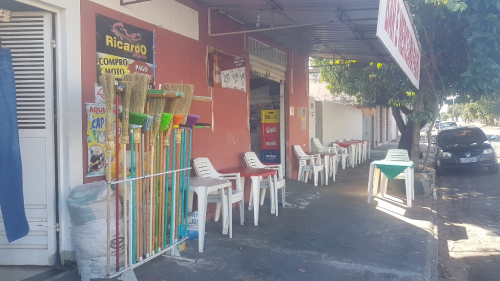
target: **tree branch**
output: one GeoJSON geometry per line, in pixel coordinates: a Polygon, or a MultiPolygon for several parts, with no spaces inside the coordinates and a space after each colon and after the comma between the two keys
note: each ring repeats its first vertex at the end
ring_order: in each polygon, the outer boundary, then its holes
{"type": "Polygon", "coordinates": [[[405,106],[402,106],[397,108],[406,115],[411,115],[413,112],[414,111],[410,109],[405,106]]]}
{"type": "Polygon", "coordinates": [[[400,108],[398,107],[391,106],[391,111],[394,118],[397,126],[399,130],[402,134],[407,134],[406,125],[400,113],[400,108]]]}

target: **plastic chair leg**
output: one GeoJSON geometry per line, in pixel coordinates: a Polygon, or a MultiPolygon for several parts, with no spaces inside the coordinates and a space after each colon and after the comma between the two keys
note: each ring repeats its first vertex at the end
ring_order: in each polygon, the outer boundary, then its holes
{"type": "Polygon", "coordinates": [[[303,166],[299,166],[298,178],[296,179],[299,181],[301,181],[303,176],[303,166]]]}
{"type": "Polygon", "coordinates": [[[262,189],[261,187],[260,201],[260,205],[263,205],[265,197],[266,191],[268,189],[262,189]]]}
{"type": "Polygon", "coordinates": [[[228,234],[229,219],[228,214],[228,200],[223,189],[220,189],[222,201],[222,211],[223,225],[223,229],[222,234],[228,234]]]}
{"type": "Polygon", "coordinates": [[[284,209],[285,207],[285,196],[286,190],[285,192],[285,187],[284,185],[281,189],[282,192],[281,196],[282,194],[282,205],[284,209]]]}
{"type": "Polygon", "coordinates": [[[216,203],[216,208],[214,221],[217,222],[219,220],[220,216],[221,207],[221,203],[219,202],[220,203],[216,203]]]}
{"type": "Polygon", "coordinates": [[[244,225],[244,200],[242,200],[239,202],[239,206],[240,220],[240,225],[244,225]]]}
{"type": "Polygon", "coordinates": [[[205,227],[206,219],[207,199],[207,195],[205,194],[197,194],[198,196],[198,229],[199,235],[198,242],[199,252],[203,252],[204,244],[205,227]]]}
{"type": "Polygon", "coordinates": [[[386,197],[385,196],[387,192],[388,183],[388,179],[382,172],[381,175],[381,189],[382,197],[386,197]]]}
{"type": "Polygon", "coordinates": [[[250,192],[249,202],[248,209],[249,210],[251,211],[253,208],[253,192],[250,192]]]}
{"type": "Polygon", "coordinates": [[[270,187],[269,186],[270,194],[270,200],[271,210],[271,214],[275,214],[276,210],[275,206],[276,206],[275,200],[278,198],[275,198],[275,188],[273,178],[272,176],[269,177],[270,187]]]}
{"type": "Polygon", "coordinates": [[[368,187],[367,194],[368,192],[367,199],[367,203],[370,203],[372,195],[374,188],[375,169],[375,165],[371,164],[370,163],[369,178],[368,183],[368,187]]]}
{"type": "Polygon", "coordinates": [[[318,184],[318,170],[315,169],[314,173],[313,171],[314,175],[314,186],[317,186],[318,184]]]}

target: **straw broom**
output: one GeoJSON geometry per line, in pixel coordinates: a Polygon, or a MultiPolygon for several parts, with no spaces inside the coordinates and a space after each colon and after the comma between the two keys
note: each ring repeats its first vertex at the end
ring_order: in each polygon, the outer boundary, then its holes
{"type": "MultiPolygon", "coordinates": [[[[180,84],[179,87],[182,87],[182,91],[184,94],[182,98],[179,103],[179,114],[183,115],[183,119],[180,124],[186,124],[188,113],[191,105],[194,89],[194,85],[188,85],[180,84]]],[[[177,151],[181,152],[183,129],[180,129],[177,134],[176,141],[177,151]]],[[[176,225],[180,225],[179,224],[178,220],[180,220],[182,216],[182,206],[183,202],[179,203],[179,199],[177,196],[176,201],[177,206],[178,204],[178,213],[176,225]]],[[[176,160],[177,168],[181,168],[181,153],[179,153],[176,160]]],[[[180,176],[177,180],[177,185],[180,189],[180,176]]]]}
{"type": "MultiPolygon", "coordinates": [[[[169,113],[174,114],[178,111],[179,97],[174,99],[167,99],[165,106],[165,110],[164,111],[169,113]]],[[[165,133],[163,145],[167,148],[168,155],[170,151],[170,139],[172,131],[172,121],[169,127],[165,133]]],[[[171,218],[171,212],[172,208],[167,208],[169,204],[172,207],[175,201],[173,201],[172,192],[168,193],[168,198],[166,198],[167,204],[166,203],[167,209],[167,218],[170,218],[171,218]]],[[[162,88],[166,91],[175,91],[179,88],[177,86],[174,90],[173,84],[165,83],[162,88]]],[[[173,223],[172,219],[170,219],[170,245],[172,245],[174,241],[173,230],[173,223]]],[[[168,182],[170,175],[166,177],[165,182],[168,182]]],[[[167,157],[166,161],[170,161],[169,157],[167,157]]]]}
{"type": "MultiPolygon", "coordinates": [[[[108,167],[109,175],[111,175],[111,154],[114,150],[113,122],[113,107],[115,91],[114,90],[114,75],[109,73],[105,73],[99,77],[100,83],[103,88],[104,96],[106,103],[106,133],[107,133],[105,145],[106,151],[108,154],[108,167]]],[[[110,223],[111,215],[110,217],[111,200],[110,196],[111,190],[111,185],[108,183],[112,180],[109,177],[108,181],[107,200],[107,268],[107,274],[110,275],[110,240],[111,234],[110,227],[110,223]]]]}
{"type": "MultiPolygon", "coordinates": [[[[165,174],[161,176],[160,185],[161,183],[160,194],[160,206],[159,210],[160,214],[160,221],[159,242],[162,246],[160,247],[165,248],[166,246],[166,239],[164,239],[166,233],[165,229],[166,215],[165,217],[166,201],[166,183],[167,175],[165,174]]],[[[167,157],[167,152],[164,146],[165,140],[165,132],[170,128],[170,124],[173,116],[171,113],[163,113],[160,128],[160,140],[159,144],[160,150],[160,168],[161,172],[166,172],[167,168],[167,163],[165,162],[169,160],[167,157]]]]}
{"type": "MultiPolygon", "coordinates": [[[[174,230],[174,235],[175,239],[178,239],[179,213],[179,203],[180,181],[180,177],[181,173],[178,173],[176,177],[176,188],[175,197],[172,198],[172,202],[174,206],[175,210],[174,225],[175,225],[174,230]]],[[[182,137],[178,129],[174,135],[175,137],[175,142],[177,154],[176,152],[175,157],[175,167],[172,167],[176,170],[180,170],[181,146],[180,148],[182,137]]],[[[172,112],[175,114],[181,114],[183,111],[182,105],[184,98],[184,92],[182,97],[180,98],[177,105],[176,112],[172,112]]],[[[172,91],[183,92],[183,84],[172,84],[172,91]]]]}
{"type": "MultiPolygon", "coordinates": [[[[147,96],[148,85],[151,78],[149,75],[139,74],[130,74],[124,76],[124,80],[132,81],[133,93],[131,99],[130,110],[134,112],[144,113],[147,96]]],[[[144,256],[143,241],[144,238],[142,233],[143,217],[143,183],[142,178],[138,180],[137,188],[138,222],[138,234],[137,244],[138,242],[137,260],[141,260],[144,256]]],[[[136,129],[134,132],[134,143],[137,144],[138,158],[137,177],[143,177],[143,168],[144,158],[141,147],[142,138],[141,129],[136,129]]]]}
{"type": "MultiPolygon", "coordinates": [[[[129,128],[129,113],[130,105],[132,90],[132,82],[128,81],[122,81],[121,84],[125,87],[125,91],[122,92],[123,121],[122,124],[122,133],[121,140],[122,146],[123,176],[123,180],[125,180],[127,175],[126,170],[126,146],[129,142],[129,128]]],[[[124,218],[123,216],[124,223],[123,223],[125,231],[124,232],[124,241],[125,251],[124,255],[125,261],[125,267],[128,267],[128,242],[127,219],[127,210],[128,204],[127,183],[125,183],[123,192],[124,204],[124,218]]],[[[133,163],[130,164],[133,165],[133,163]]]]}
{"type": "MultiPolygon", "coordinates": [[[[150,168],[151,170],[151,174],[153,174],[155,170],[155,161],[153,160],[155,157],[155,147],[157,143],[157,139],[162,117],[163,110],[165,105],[165,97],[161,97],[157,98],[149,98],[150,108],[150,113],[154,118],[150,135],[150,140],[151,158],[153,161],[150,168]]],[[[154,242],[157,241],[156,237],[153,232],[153,223],[154,221],[156,226],[156,212],[157,194],[154,194],[155,184],[155,180],[152,176],[150,179],[150,200],[151,204],[150,213],[150,224],[149,229],[150,233],[149,237],[150,249],[150,253],[153,254],[156,249],[153,244],[153,236],[155,236],[154,242]]]]}

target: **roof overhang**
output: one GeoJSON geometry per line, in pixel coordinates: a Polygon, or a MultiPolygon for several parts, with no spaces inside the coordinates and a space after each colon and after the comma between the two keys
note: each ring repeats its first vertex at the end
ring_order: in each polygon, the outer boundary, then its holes
{"type": "MultiPolygon", "coordinates": [[[[278,44],[289,49],[298,51],[310,57],[375,62],[392,62],[393,60],[387,50],[376,36],[379,7],[379,0],[316,0],[312,2],[300,0],[248,0],[240,2],[245,4],[235,4],[235,0],[198,0],[210,8],[211,12],[221,12],[242,23],[245,28],[245,33],[258,32],[265,35],[278,44]]],[[[212,28],[210,36],[219,36],[228,35],[212,28]]]]}
{"type": "Polygon", "coordinates": [[[220,12],[241,23],[245,27],[244,31],[224,33],[213,29],[209,18],[209,36],[214,37],[234,34],[259,32],[283,47],[301,52],[309,57],[370,62],[396,62],[418,89],[420,62],[420,46],[409,13],[408,7],[403,0],[316,0],[312,2],[300,0],[247,0],[242,4],[235,4],[235,0],[197,0],[208,6],[210,12],[220,12]],[[403,37],[399,42],[405,42],[404,46],[398,43],[398,37],[402,34],[400,26],[405,26],[410,38],[403,37]],[[386,31],[389,27],[386,23],[392,19],[394,35],[392,39],[386,31]]]}

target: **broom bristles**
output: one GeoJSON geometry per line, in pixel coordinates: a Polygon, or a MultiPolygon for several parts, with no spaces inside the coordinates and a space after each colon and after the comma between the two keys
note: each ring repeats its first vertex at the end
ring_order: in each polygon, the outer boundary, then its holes
{"type": "Polygon", "coordinates": [[[125,87],[125,91],[123,93],[122,105],[123,109],[122,135],[121,140],[122,144],[128,144],[129,142],[129,113],[130,105],[132,90],[132,82],[130,81],[122,81],[121,84],[125,87]]]}
{"type": "Polygon", "coordinates": [[[192,114],[188,114],[186,123],[184,124],[190,126],[190,127],[194,126],[196,122],[197,122],[200,117],[200,116],[192,114]]]}
{"type": "Polygon", "coordinates": [[[145,120],[143,125],[142,128],[143,131],[149,131],[151,129],[151,125],[154,119],[152,116],[148,115],[147,116],[146,120],[145,120]]]}
{"type": "Polygon", "coordinates": [[[182,120],[181,124],[186,124],[187,120],[187,118],[190,108],[192,100],[194,89],[194,85],[186,84],[181,84],[183,89],[182,91],[184,95],[182,97],[179,103],[179,108],[178,113],[183,115],[184,119],[182,120]]]}
{"type": "Polygon", "coordinates": [[[152,146],[156,145],[156,138],[158,135],[159,130],[161,122],[163,110],[165,106],[165,98],[161,97],[159,98],[150,98],[150,113],[154,118],[154,119],[151,131],[150,145],[152,146]]]}
{"type": "Polygon", "coordinates": [[[131,104],[130,110],[133,111],[137,112],[144,113],[146,103],[148,87],[149,87],[150,76],[146,74],[131,74],[132,76],[132,81],[135,82],[134,92],[131,104]]]}
{"type": "Polygon", "coordinates": [[[160,127],[159,131],[161,132],[165,132],[170,126],[171,121],[173,117],[173,114],[169,113],[163,113],[162,116],[160,127]]]}
{"type": "MultiPolygon", "coordinates": [[[[165,112],[173,114],[176,114],[178,111],[179,98],[174,98],[176,99],[167,99],[165,105],[165,112]]],[[[177,91],[180,87],[175,84],[168,83],[164,83],[166,84],[163,84],[163,89],[166,91],[177,91]]],[[[167,128],[166,134],[164,138],[164,145],[168,145],[169,143],[170,138],[172,129],[172,122],[171,122],[168,129],[167,128]]]]}
{"type": "Polygon", "coordinates": [[[106,104],[106,130],[107,134],[106,138],[105,147],[107,151],[113,151],[115,148],[114,138],[113,131],[113,106],[115,95],[114,83],[115,79],[114,75],[110,73],[103,73],[99,78],[103,91],[106,104]]]}

